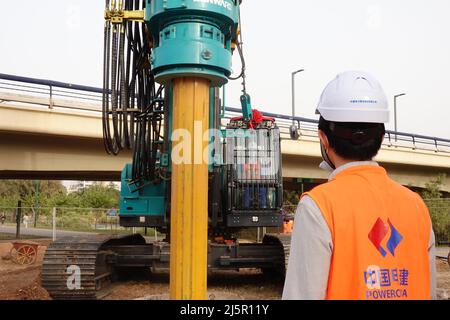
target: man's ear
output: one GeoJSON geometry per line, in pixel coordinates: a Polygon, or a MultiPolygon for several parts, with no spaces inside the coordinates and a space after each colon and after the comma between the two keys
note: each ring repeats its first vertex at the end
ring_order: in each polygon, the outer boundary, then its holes
{"type": "Polygon", "coordinates": [[[322,143],[323,147],[324,145],[325,150],[328,150],[329,148],[329,141],[326,135],[323,131],[319,129],[318,132],[319,138],[322,143]]]}

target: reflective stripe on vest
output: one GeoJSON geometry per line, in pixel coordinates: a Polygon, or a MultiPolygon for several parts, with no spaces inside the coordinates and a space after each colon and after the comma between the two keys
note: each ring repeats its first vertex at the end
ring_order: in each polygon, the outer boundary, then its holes
{"type": "Polygon", "coordinates": [[[394,299],[430,299],[430,275],[428,253],[431,223],[427,207],[418,195],[390,179],[383,167],[369,166],[355,166],[347,169],[339,173],[329,182],[319,186],[304,195],[310,196],[319,207],[331,231],[333,243],[333,252],[328,281],[327,299],[363,299],[371,300],[394,299]]]}

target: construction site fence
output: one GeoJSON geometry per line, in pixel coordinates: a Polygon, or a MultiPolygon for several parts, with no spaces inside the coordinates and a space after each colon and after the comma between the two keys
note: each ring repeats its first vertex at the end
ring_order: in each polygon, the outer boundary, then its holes
{"type": "Polygon", "coordinates": [[[79,208],[57,207],[49,208],[19,207],[0,207],[0,226],[8,227],[17,226],[19,216],[20,218],[20,227],[22,235],[44,234],[33,229],[39,229],[51,231],[62,231],[115,234],[126,234],[139,233],[150,236],[155,236],[156,229],[150,228],[130,228],[121,227],[119,219],[120,211],[112,208],[79,208]]]}
{"type": "MultiPolygon", "coordinates": [[[[42,207],[38,208],[32,207],[0,207],[0,226],[10,227],[17,226],[19,211],[20,213],[20,225],[21,229],[43,229],[61,231],[86,232],[99,233],[139,233],[150,236],[155,236],[156,229],[150,228],[129,228],[121,227],[119,219],[120,211],[114,208],[81,208],[59,207],[42,207]]],[[[436,240],[441,243],[450,241],[450,198],[443,198],[441,199],[426,199],[424,200],[429,210],[436,236],[436,240]]],[[[243,231],[252,234],[252,240],[260,241],[266,232],[282,232],[282,228],[263,228],[251,231],[243,231]]],[[[297,209],[297,205],[284,205],[281,213],[287,218],[295,216],[297,209]]],[[[28,234],[31,232],[23,232],[28,234]]]]}

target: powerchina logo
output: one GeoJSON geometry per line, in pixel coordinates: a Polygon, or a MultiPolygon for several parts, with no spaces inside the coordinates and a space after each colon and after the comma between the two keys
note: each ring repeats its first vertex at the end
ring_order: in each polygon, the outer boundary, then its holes
{"type": "Polygon", "coordinates": [[[407,287],[408,289],[409,270],[405,268],[383,268],[373,265],[368,267],[366,271],[364,271],[364,281],[368,289],[366,292],[366,300],[394,299],[407,298],[408,294],[407,287]]]}
{"type": "MultiPolygon", "coordinates": [[[[409,270],[405,268],[385,268],[375,265],[370,265],[364,272],[364,281],[368,289],[366,292],[366,300],[395,299],[405,298],[409,295],[407,290],[408,286],[409,270]]],[[[368,235],[368,237],[377,250],[384,258],[388,255],[388,251],[395,258],[396,249],[404,238],[394,226],[388,218],[387,224],[380,218],[378,218],[368,235]],[[382,245],[382,243],[388,234],[390,230],[390,236],[386,244],[387,251],[382,245]]]]}
{"type": "Polygon", "coordinates": [[[203,3],[209,4],[208,3],[223,7],[224,8],[231,11],[232,9],[232,4],[229,2],[225,0],[193,0],[194,3],[198,2],[203,3]]]}
{"type": "Polygon", "coordinates": [[[395,251],[398,246],[403,239],[402,235],[401,235],[388,219],[388,225],[384,223],[382,219],[378,218],[370,232],[368,236],[370,240],[383,257],[386,257],[387,253],[385,249],[382,247],[381,243],[389,232],[389,228],[391,231],[391,235],[386,245],[388,249],[392,256],[395,256],[395,251]]]}

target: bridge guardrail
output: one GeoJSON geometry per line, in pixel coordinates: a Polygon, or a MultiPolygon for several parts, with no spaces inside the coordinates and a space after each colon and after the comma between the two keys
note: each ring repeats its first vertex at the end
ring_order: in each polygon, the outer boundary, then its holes
{"type": "MultiPolygon", "coordinates": [[[[0,102],[5,101],[46,106],[50,108],[61,108],[74,109],[89,112],[101,112],[101,105],[103,89],[87,86],[40,79],[17,76],[0,73],[0,102]],[[13,92],[17,94],[10,94],[13,92]]],[[[437,153],[450,153],[450,139],[393,131],[388,130],[383,144],[388,147],[392,147],[409,148],[415,150],[420,150],[433,151],[437,153]]],[[[272,117],[276,119],[281,131],[283,139],[289,139],[289,128],[294,120],[299,129],[300,137],[317,138],[317,120],[300,117],[264,112],[264,115],[272,117]]],[[[236,108],[227,107],[225,118],[228,119],[236,115],[240,114],[241,110],[236,108]]]]}

